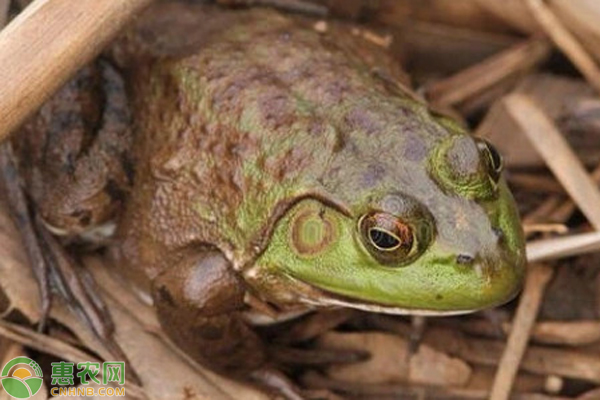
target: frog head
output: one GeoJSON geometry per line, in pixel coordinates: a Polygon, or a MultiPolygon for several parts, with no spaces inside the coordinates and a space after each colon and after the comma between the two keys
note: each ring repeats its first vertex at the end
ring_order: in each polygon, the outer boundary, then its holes
{"type": "MultiPolygon", "coordinates": [[[[502,304],[516,295],[523,281],[525,262],[524,239],[515,203],[503,177],[502,159],[490,143],[470,136],[454,124],[438,117],[435,123],[445,134],[426,137],[384,135],[374,146],[380,150],[360,159],[341,152],[322,177],[323,190],[299,196],[274,224],[268,244],[245,274],[247,281],[275,303],[305,303],[319,306],[340,305],[373,311],[401,314],[440,315],[465,313],[502,304]],[[420,141],[420,151],[414,151],[414,142],[415,137],[420,141]],[[411,154],[403,153],[408,145],[413,147],[411,154]],[[380,170],[377,178],[373,179],[373,170],[380,170]]],[[[363,150],[371,144],[364,143],[363,150]]]]}

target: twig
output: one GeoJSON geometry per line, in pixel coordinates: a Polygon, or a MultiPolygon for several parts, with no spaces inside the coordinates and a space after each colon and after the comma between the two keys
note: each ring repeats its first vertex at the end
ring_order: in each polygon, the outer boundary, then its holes
{"type": "MultiPolygon", "coordinates": [[[[77,363],[90,361],[95,363],[100,361],[92,355],[81,350],[63,341],[48,336],[31,330],[19,325],[0,320],[0,337],[5,337],[15,342],[37,350],[44,353],[53,355],[61,359],[77,363]]],[[[132,396],[143,399],[147,398],[144,393],[143,389],[138,385],[131,382],[127,382],[127,389],[132,396]]]]}
{"type": "Polygon", "coordinates": [[[529,235],[533,233],[551,233],[564,234],[568,232],[569,230],[567,226],[563,224],[557,223],[532,223],[530,224],[523,224],[523,229],[526,235],[529,235]]]}
{"type": "Polygon", "coordinates": [[[45,261],[43,252],[38,242],[34,228],[32,219],[27,206],[27,200],[17,168],[17,163],[11,142],[0,144],[0,179],[3,183],[6,193],[7,203],[11,212],[14,214],[14,222],[17,229],[21,235],[32,270],[36,277],[40,290],[40,318],[38,327],[39,331],[44,331],[52,301],[50,286],[48,265],[45,261]]]}
{"type": "Polygon", "coordinates": [[[8,13],[10,4],[10,0],[0,0],[0,30],[2,29],[8,20],[8,13]]]}
{"type": "Polygon", "coordinates": [[[600,232],[587,233],[572,235],[566,237],[538,240],[527,243],[527,257],[530,262],[536,262],[567,257],[600,251],[600,232]]]}
{"type": "MultiPolygon", "coordinates": [[[[437,387],[414,383],[365,384],[360,382],[352,381],[343,381],[329,378],[315,371],[312,371],[302,376],[302,381],[305,385],[313,388],[333,390],[347,394],[352,398],[362,398],[375,399],[379,398],[404,400],[413,399],[442,400],[462,399],[467,400],[483,400],[488,399],[488,394],[486,390],[474,388],[446,387],[437,387]]],[[[565,398],[557,397],[535,393],[516,393],[512,400],[566,400],[565,398]]]]}
{"type": "Polygon", "coordinates": [[[94,361],[100,361],[90,354],[75,347],[61,340],[53,338],[44,334],[36,332],[25,327],[5,321],[0,320],[0,336],[5,337],[13,341],[44,353],[53,355],[73,362],[94,361]]]}
{"type": "Polygon", "coordinates": [[[532,264],[528,272],[528,276],[525,285],[512,326],[513,327],[509,336],[507,344],[500,361],[490,395],[490,400],[504,400],[508,399],[522,358],[525,352],[530,335],[532,329],[540,306],[545,288],[554,273],[552,268],[542,264],[532,264]]]}
{"type": "MultiPolygon", "coordinates": [[[[533,342],[540,344],[547,344],[567,346],[580,346],[591,345],[600,340],[600,321],[592,320],[557,321],[545,321],[536,323],[531,333],[531,338],[533,342]]],[[[458,328],[470,335],[474,335],[480,337],[495,338],[499,335],[496,325],[484,319],[476,320],[462,321],[458,328]]],[[[506,322],[501,324],[502,332],[507,333],[511,331],[512,323],[506,322]]],[[[455,325],[448,325],[451,327],[457,326],[455,325]]]]}
{"type": "MultiPolygon", "coordinates": [[[[596,354],[570,349],[535,345],[528,347],[521,364],[521,370],[540,375],[554,375],[597,383],[600,383],[600,359],[596,354]]],[[[505,348],[505,343],[499,340],[483,339],[465,335],[454,327],[440,327],[436,320],[436,325],[431,324],[424,336],[423,343],[446,353],[475,365],[498,366],[505,348]]],[[[376,318],[379,322],[373,325],[378,328],[405,336],[410,333],[410,325],[390,317],[377,315],[376,318]]],[[[373,316],[369,319],[373,322],[373,316]]]]}
{"type": "Polygon", "coordinates": [[[134,15],[151,2],[150,0],[36,0],[0,32],[0,60],[11,60],[0,64],[0,81],[2,85],[0,96],[0,142],[30,114],[35,110],[78,69],[100,52],[104,46],[134,15]]]}
{"type": "Polygon", "coordinates": [[[504,101],[507,110],[528,137],[532,144],[544,159],[553,173],[562,184],[595,229],[600,229],[600,191],[568,143],[553,123],[546,115],[534,102],[524,95],[514,94],[507,97],[504,101]]]}
{"type": "Polygon", "coordinates": [[[563,194],[564,190],[560,184],[552,177],[538,174],[520,173],[512,173],[508,178],[511,185],[519,186],[531,191],[540,191],[557,194],[563,194]]]}
{"type": "Polygon", "coordinates": [[[548,197],[537,207],[522,218],[522,225],[535,223],[539,221],[548,221],[548,215],[556,209],[561,203],[561,201],[564,196],[556,195],[552,195],[548,197]]]}
{"type": "Polygon", "coordinates": [[[528,7],[536,21],[541,25],[544,30],[557,46],[574,64],[596,90],[600,92],[600,70],[594,60],[577,40],[567,29],[548,7],[544,3],[542,0],[526,0],[525,3],[528,7]]]}
{"type": "MultiPolygon", "coordinates": [[[[557,222],[562,222],[566,221],[573,212],[576,207],[574,203],[571,199],[567,199],[562,203],[555,208],[550,215],[550,220],[557,222]]],[[[592,178],[596,183],[600,183],[600,164],[595,167],[595,168],[591,173],[592,178]]]]}
{"type": "Polygon", "coordinates": [[[520,43],[473,66],[465,69],[450,77],[431,85],[427,89],[427,98],[437,106],[443,107],[459,103],[503,80],[516,72],[525,70],[544,60],[550,54],[550,45],[545,39],[535,38],[520,43]]]}

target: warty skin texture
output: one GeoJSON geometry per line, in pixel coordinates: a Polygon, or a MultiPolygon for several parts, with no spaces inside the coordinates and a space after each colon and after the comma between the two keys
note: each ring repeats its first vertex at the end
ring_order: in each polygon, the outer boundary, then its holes
{"type": "Polygon", "coordinates": [[[145,57],[129,74],[136,131],[141,141],[136,150],[138,164],[137,179],[121,229],[124,259],[141,268],[150,279],[198,248],[207,246],[220,249],[258,297],[281,306],[298,303],[346,305],[395,313],[457,313],[493,306],[510,299],[520,287],[524,265],[523,238],[513,200],[503,180],[491,184],[484,154],[461,127],[427,110],[389,76],[383,76],[348,47],[272,11],[255,10],[226,16],[230,29],[210,31],[202,40],[201,51],[189,45],[159,50],[160,56],[145,57]],[[411,222],[414,231],[425,230],[422,254],[407,263],[403,259],[383,265],[368,253],[356,227],[361,216],[375,209],[392,213],[405,201],[416,203],[422,215],[411,222]],[[334,221],[335,238],[316,255],[298,252],[291,234],[294,213],[317,206],[334,221]],[[462,254],[473,260],[467,263],[457,261],[462,254]],[[473,186],[469,194],[460,188],[467,184],[473,186]]]}

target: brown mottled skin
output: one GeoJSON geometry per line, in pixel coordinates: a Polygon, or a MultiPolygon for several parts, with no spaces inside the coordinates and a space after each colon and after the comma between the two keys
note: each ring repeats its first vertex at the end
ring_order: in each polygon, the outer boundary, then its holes
{"type": "MultiPolygon", "coordinates": [[[[264,363],[262,346],[239,312],[248,309],[234,284],[220,282],[232,279],[230,264],[240,270],[262,250],[262,240],[281,212],[309,192],[328,197],[328,187],[342,187],[351,171],[343,168],[349,154],[358,154],[361,137],[352,138],[352,131],[365,132],[371,137],[372,151],[377,151],[377,134],[385,125],[396,124],[397,129],[410,129],[403,114],[385,114],[366,106],[372,102],[351,95],[355,93],[386,98],[391,87],[405,78],[399,69],[371,69],[364,60],[346,50],[350,47],[365,56],[379,55],[380,50],[365,43],[336,44],[336,38],[314,32],[308,20],[303,24],[272,11],[255,10],[242,12],[222,12],[211,24],[196,24],[191,16],[188,24],[169,24],[169,12],[150,13],[138,29],[120,42],[115,52],[125,66],[138,145],[134,148],[137,160],[136,183],[118,232],[124,239],[121,249],[123,259],[155,282],[158,311],[166,329],[179,344],[198,359],[218,370],[246,373],[264,363]],[[219,289],[220,294],[232,292],[227,304],[234,309],[216,313],[206,299],[180,298],[182,281],[219,289]],[[250,198],[261,206],[247,209],[252,218],[241,219],[238,212],[250,198]],[[204,247],[210,250],[215,246],[227,256],[205,260],[204,247]],[[197,39],[200,44],[181,43],[181,37],[197,39]],[[256,170],[252,174],[244,170],[244,165],[256,170]],[[203,275],[189,280],[187,273],[203,275]],[[150,40],[142,34],[147,31],[153,32],[150,40]],[[160,40],[165,37],[178,37],[175,41],[160,40]],[[229,274],[219,272],[216,263],[229,274]]],[[[375,170],[382,167],[372,158],[373,165],[356,185],[375,185],[379,178],[375,170]]],[[[415,129],[415,134],[407,136],[417,146],[425,144],[415,129]]],[[[357,187],[348,187],[345,191],[349,202],[357,187]]],[[[365,152],[360,163],[368,162],[370,156],[365,152]]],[[[193,289],[194,294],[204,292],[205,287],[193,289]]],[[[407,114],[413,101],[407,101],[407,114]]]]}
{"type": "Polygon", "coordinates": [[[123,61],[135,66],[129,76],[136,132],[144,132],[137,147],[138,187],[131,199],[125,219],[125,251],[133,259],[144,259],[145,273],[151,277],[177,261],[164,256],[183,257],[181,249],[191,243],[210,243],[234,257],[234,263],[239,269],[261,249],[254,249],[257,237],[267,224],[277,204],[293,201],[295,196],[313,192],[328,197],[329,187],[335,192],[342,187],[350,203],[354,194],[365,193],[357,186],[377,184],[376,168],[384,168],[375,157],[380,151],[377,135],[387,125],[395,124],[398,130],[412,130],[407,124],[414,124],[414,135],[406,135],[417,146],[425,146],[418,121],[407,121],[404,115],[398,113],[398,103],[406,103],[406,113],[411,113],[412,101],[395,98],[394,113],[382,113],[383,102],[373,109],[373,99],[364,99],[367,93],[385,100],[390,85],[353,53],[348,53],[332,38],[272,11],[254,10],[247,12],[224,12],[211,22],[218,28],[197,24],[197,32],[188,32],[196,24],[169,26],[167,13],[150,14],[138,32],[151,29],[155,36],[149,41],[142,40],[137,32],[122,45],[142,58],[152,58],[151,62],[139,63],[139,58],[123,61]],[[253,213],[249,225],[237,215],[248,199],[263,203],[253,213]],[[196,36],[203,38],[199,47],[187,43],[160,41],[162,37],[196,36]],[[370,157],[373,165],[367,167],[362,180],[346,179],[354,170],[361,170],[370,157]],[[136,246],[153,240],[152,249],[145,248],[140,258],[136,246]],[[348,155],[354,159],[359,151],[361,165],[347,166],[348,155]],[[206,218],[198,218],[197,209],[201,209],[206,218]],[[372,137],[365,141],[363,132],[372,137]]]}
{"type": "MultiPolygon", "coordinates": [[[[307,203],[306,210],[314,210],[315,201],[323,207],[322,218],[358,218],[375,207],[401,210],[418,222],[435,217],[436,253],[427,255],[433,266],[428,289],[415,291],[435,310],[470,310],[465,304],[480,294],[461,294],[462,280],[447,298],[432,292],[445,283],[446,263],[466,277],[472,272],[466,265],[480,259],[479,279],[489,283],[506,272],[496,265],[512,262],[507,250],[495,252],[503,239],[495,222],[517,218],[511,208],[496,212],[493,204],[473,202],[474,192],[449,193],[454,189],[435,183],[428,161],[435,147],[454,134],[466,138],[441,155],[440,162],[457,163],[452,170],[473,177],[482,170],[481,152],[459,127],[432,114],[404,88],[402,71],[381,50],[333,24],[326,34],[312,30],[313,21],[288,17],[269,10],[223,11],[209,15],[204,7],[168,3],[155,6],[110,51],[126,80],[134,139],[131,152],[111,149],[112,162],[98,164],[93,175],[118,183],[118,194],[128,193],[124,210],[119,216],[114,254],[121,269],[151,290],[162,325],[178,345],[196,359],[218,371],[244,376],[267,366],[268,359],[264,345],[247,318],[249,296],[275,310],[289,310],[325,299],[353,304],[344,290],[335,291],[327,286],[272,273],[269,262],[277,257],[277,249],[266,252],[277,225],[293,207],[307,203]],[[130,187],[127,173],[130,159],[135,161],[134,184],[130,187]],[[256,270],[257,260],[264,255],[267,271],[256,270]],[[454,162],[452,151],[458,149],[462,155],[454,162]]],[[[33,188],[54,201],[46,206],[41,195],[34,195],[46,222],[57,230],[80,233],[83,222],[75,206],[55,208],[56,189],[50,184],[38,190],[37,177],[30,173],[33,188]]],[[[95,225],[115,217],[114,202],[107,201],[116,188],[77,179],[79,168],[69,174],[73,192],[85,192],[98,211],[89,212],[95,225]]],[[[514,242],[508,234],[508,247],[517,254],[514,263],[523,266],[518,233],[514,242]]],[[[343,272],[330,282],[346,279],[350,286],[359,282],[362,275],[343,272]]],[[[129,129],[120,129],[122,136],[115,143],[129,144],[129,129]]],[[[397,274],[398,269],[376,267],[376,273],[397,274]]],[[[503,302],[517,290],[507,282],[503,302]]],[[[500,303],[499,295],[482,302],[482,306],[500,303]]],[[[337,267],[323,269],[323,276],[337,273],[337,267]]],[[[382,288],[395,280],[391,276],[382,280],[382,288]]],[[[333,225],[328,234],[335,238],[338,227],[333,225]]],[[[414,283],[422,279],[407,269],[414,283]]],[[[381,303],[392,306],[385,292],[381,303]]],[[[431,238],[419,244],[425,252],[431,238]]],[[[359,294],[356,304],[369,302],[359,294]]],[[[374,263],[364,251],[365,263],[374,263]]],[[[103,143],[102,134],[93,143],[103,143]]],[[[94,128],[100,119],[94,114],[94,128]]],[[[512,280],[520,273],[516,266],[512,280]]]]}

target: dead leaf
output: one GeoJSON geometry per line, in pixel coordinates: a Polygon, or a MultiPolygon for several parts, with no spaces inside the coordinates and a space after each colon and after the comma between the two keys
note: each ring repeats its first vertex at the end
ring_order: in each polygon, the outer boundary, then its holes
{"type": "Polygon", "coordinates": [[[363,382],[369,384],[377,384],[407,382],[448,386],[463,386],[468,382],[471,372],[471,368],[461,360],[449,356],[426,345],[420,345],[417,353],[409,357],[409,346],[407,341],[400,336],[376,332],[364,333],[327,333],[318,340],[319,347],[343,350],[358,350],[367,351],[371,354],[371,358],[363,362],[346,365],[338,365],[330,367],[327,372],[330,377],[334,379],[344,381],[363,382]]]}

